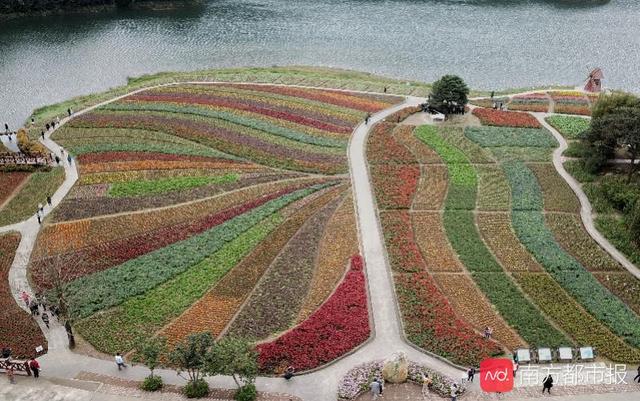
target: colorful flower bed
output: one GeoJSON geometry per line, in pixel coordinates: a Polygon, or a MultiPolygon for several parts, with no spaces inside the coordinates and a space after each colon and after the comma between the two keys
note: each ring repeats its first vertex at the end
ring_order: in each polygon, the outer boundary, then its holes
{"type": "Polygon", "coordinates": [[[303,205],[253,249],[250,254],[228,272],[222,279],[191,307],[163,328],[161,334],[167,338],[169,344],[175,344],[185,339],[189,334],[207,331],[218,337],[225,328],[231,322],[244,301],[284,247],[299,230],[305,222],[336,196],[339,187],[322,194],[317,198],[308,203],[303,205]]]}
{"type": "Polygon", "coordinates": [[[453,251],[445,233],[442,218],[439,212],[419,212],[417,213],[412,213],[412,221],[414,229],[416,241],[420,249],[427,268],[430,272],[461,272],[464,270],[462,265],[453,251]]]}
{"type": "MultiPolygon", "coordinates": [[[[19,222],[28,218],[35,214],[38,208],[38,205],[46,203],[46,198],[54,193],[63,182],[65,176],[64,169],[59,167],[47,172],[36,172],[31,174],[26,182],[20,189],[0,210],[0,226],[8,225],[19,222]]],[[[1,176],[6,173],[0,173],[1,176]]]]}
{"type": "Polygon", "coordinates": [[[414,131],[419,128],[406,125],[399,125],[394,131],[394,135],[397,141],[402,144],[411,151],[418,163],[423,164],[440,164],[442,161],[438,154],[430,148],[426,146],[414,135],[414,131]]]}
{"type": "Polygon", "coordinates": [[[510,101],[508,105],[509,110],[519,111],[542,112],[548,112],[550,104],[549,98],[546,94],[542,93],[532,93],[530,94],[521,95],[513,96],[510,101]]]}
{"type": "Polygon", "coordinates": [[[397,126],[394,124],[382,122],[375,125],[372,131],[369,135],[367,145],[367,160],[372,164],[416,164],[415,156],[403,145],[397,141],[394,135],[394,131],[397,126]]]}
{"type": "Polygon", "coordinates": [[[306,296],[309,290],[314,271],[317,254],[326,223],[339,204],[340,199],[335,199],[325,206],[315,215],[306,221],[299,231],[285,246],[278,257],[270,267],[256,287],[245,304],[229,327],[227,335],[258,340],[264,339],[275,333],[282,332],[293,325],[306,296]]]}
{"type": "Polygon", "coordinates": [[[572,213],[580,213],[580,204],[577,197],[573,191],[558,173],[552,164],[532,164],[528,166],[533,172],[542,191],[544,202],[544,211],[554,211],[572,213]]]}
{"type": "Polygon", "coordinates": [[[22,185],[29,176],[29,173],[25,172],[0,172],[0,205],[2,205],[13,193],[20,185],[22,185]]]}
{"type": "Polygon", "coordinates": [[[351,267],[340,285],[324,304],[303,322],[273,341],[261,344],[257,348],[259,355],[258,361],[261,369],[268,372],[280,373],[288,366],[293,366],[297,372],[315,368],[333,360],[352,350],[370,337],[370,330],[367,297],[362,257],[354,256],[351,260],[351,267]]]}
{"type": "Polygon", "coordinates": [[[448,182],[447,177],[447,170],[446,166],[438,165],[422,165],[421,172],[421,179],[413,201],[412,208],[415,210],[438,210],[442,208],[447,191],[448,182]]]}
{"type": "Polygon", "coordinates": [[[567,116],[554,115],[546,118],[546,121],[563,135],[567,139],[579,139],[584,132],[590,127],[590,120],[584,118],[567,116]]]}
{"type": "Polygon", "coordinates": [[[410,208],[415,194],[420,176],[420,170],[418,165],[379,164],[370,166],[371,176],[378,206],[381,209],[405,209],[410,208]]]}
{"type": "Polygon", "coordinates": [[[491,163],[495,162],[494,158],[488,150],[480,146],[466,137],[464,128],[458,127],[454,127],[440,126],[437,131],[440,136],[451,146],[455,147],[464,154],[464,158],[470,162],[478,164],[491,163]]]}
{"type": "Polygon", "coordinates": [[[509,210],[510,204],[510,189],[503,170],[499,166],[490,164],[476,166],[478,173],[478,186],[477,209],[485,211],[509,210]]]}
{"type": "Polygon", "coordinates": [[[15,255],[16,250],[20,241],[20,235],[12,233],[0,236],[0,347],[6,346],[11,347],[13,358],[27,358],[35,355],[35,348],[38,346],[43,346],[46,353],[47,348],[47,341],[43,335],[38,325],[28,312],[24,311],[21,307],[17,305],[12,293],[9,283],[9,271],[15,255]]]}
{"type": "Polygon", "coordinates": [[[507,127],[534,128],[539,128],[540,124],[537,119],[528,113],[520,112],[515,112],[505,111],[483,108],[475,108],[472,113],[479,118],[483,125],[507,127]]]}
{"type": "Polygon", "coordinates": [[[249,229],[287,205],[320,189],[325,186],[316,186],[289,193],[230,219],[200,234],[130,260],[114,268],[76,279],[68,285],[68,301],[72,310],[80,316],[85,317],[100,310],[117,305],[125,300],[149,290],[201,262],[206,262],[210,255],[223,248],[227,243],[236,239],[249,229]]]}
{"type": "MultiPolygon", "coordinates": [[[[580,346],[591,346],[596,348],[601,354],[614,361],[633,363],[640,361],[640,350],[631,346],[615,335],[598,320],[578,306],[574,299],[566,292],[548,275],[533,273],[515,273],[514,276],[525,292],[532,297],[541,309],[556,322],[560,328],[571,335],[580,346]]],[[[570,343],[566,342],[560,345],[566,346],[570,343]]]]}
{"type": "Polygon", "coordinates": [[[425,271],[413,273],[395,274],[396,291],[403,320],[405,334],[409,340],[417,346],[446,358],[455,363],[463,365],[477,365],[482,359],[502,353],[501,347],[495,343],[484,339],[476,332],[470,324],[458,318],[450,304],[439,289],[431,276],[425,271]]]}
{"type": "Polygon", "coordinates": [[[423,258],[417,245],[412,227],[411,214],[407,211],[382,211],[380,217],[387,251],[390,263],[392,269],[399,272],[418,272],[426,268],[423,258]]]}
{"type": "Polygon", "coordinates": [[[451,302],[453,307],[458,314],[467,321],[471,323],[478,331],[482,331],[487,327],[491,327],[493,330],[492,338],[508,349],[513,350],[527,345],[516,333],[511,327],[509,327],[490,303],[485,301],[483,294],[474,283],[474,282],[468,275],[452,274],[435,274],[434,279],[445,295],[451,302]]]}
{"type": "Polygon", "coordinates": [[[543,271],[542,267],[536,262],[519,241],[512,229],[509,214],[483,213],[479,213],[476,218],[479,231],[487,245],[498,260],[505,269],[514,272],[530,271],[534,272],[539,271],[543,271]]]}
{"type": "Polygon", "coordinates": [[[520,128],[502,127],[467,127],[465,130],[465,136],[481,146],[490,148],[497,147],[531,147],[554,148],[558,146],[558,143],[548,131],[543,129],[520,128]]]}
{"type": "Polygon", "coordinates": [[[632,345],[640,347],[640,320],[631,309],[612,294],[605,288],[572,257],[565,252],[558,244],[550,231],[545,225],[542,213],[537,211],[514,211],[512,215],[513,226],[519,239],[556,281],[595,317],[607,325],[612,331],[632,345]]]}
{"type": "Polygon", "coordinates": [[[585,95],[584,93],[575,91],[550,91],[549,93],[554,103],[554,113],[565,114],[591,115],[590,101],[585,95]]]}
{"type": "MultiPolygon", "coordinates": [[[[382,378],[383,361],[374,361],[361,364],[349,370],[341,380],[338,386],[338,399],[349,401],[353,400],[362,394],[368,391],[370,383],[376,378],[382,378]]],[[[449,398],[452,384],[457,383],[459,394],[463,394],[467,391],[464,383],[442,375],[438,372],[410,361],[408,368],[408,380],[418,385],[422,385],[423,377],[427,376],[432,379],[431,390],[441,397],[449,398]]]]}
{"type": "Polygon", "coordinates": [[[310,316],[332,292],[344,274],[349,262],[350,256],[358,253],[359,249],[357,230],[357,223],[351,193],[345,198],[336,212],[328,222],[319,249],[315,273],[307,296],[296,321],[301,322],[310,316]]]}

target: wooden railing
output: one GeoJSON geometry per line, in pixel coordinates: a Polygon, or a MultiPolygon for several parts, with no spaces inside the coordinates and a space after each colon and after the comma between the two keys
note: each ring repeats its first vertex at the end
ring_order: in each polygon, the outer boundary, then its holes
{"type": "Polygon", "coordinates": [[[49,164],[52,160],[50,155],[41,154],[33,155],[28,155],[21,153],[0,153],[0,165],[45,165],[49,164]]]}
{"type": "Polygon", "coordinates": [[[14,369],[14,373],[19,373],[21,372],[29,376],[32,374],[29,365],[28,361],[24,360],[17,360],[9,358],[3,359],[5,358],[0,358],[0,369],[6,372],[11,365],[14,369]]]}

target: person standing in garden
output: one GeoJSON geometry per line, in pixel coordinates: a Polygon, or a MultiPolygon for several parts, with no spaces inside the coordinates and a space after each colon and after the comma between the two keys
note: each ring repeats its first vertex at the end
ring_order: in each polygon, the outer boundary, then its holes
{"type": "Polygon", "coordinates": [[[450,388],[451,401],[457,401],[458,391],[458,387],[456,383],[453,383],[450,388]]]}
{"type": "Polygon", "coordinates": [[[39,378],[40,366],[38,362],[35,358],[36,357],[32,357],[29,363],[29,367],[33,374],[34,379],[38,379],[39,378]]]}

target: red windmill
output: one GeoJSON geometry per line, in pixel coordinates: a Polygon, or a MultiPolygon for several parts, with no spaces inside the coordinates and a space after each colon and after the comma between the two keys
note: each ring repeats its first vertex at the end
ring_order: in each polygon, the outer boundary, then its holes
{"type": "Polygon", "coordinates": [[[587,80],[584,90],[588,92],[602,92],[602,79],[604,78],[602,70],[600,68],[596,68],[591,71],[587,80]]]}

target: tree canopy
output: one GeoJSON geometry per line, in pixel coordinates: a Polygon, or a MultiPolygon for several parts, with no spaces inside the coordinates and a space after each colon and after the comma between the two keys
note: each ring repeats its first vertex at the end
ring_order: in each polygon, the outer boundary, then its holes
{"type": "Polygon", "coordinates": [[[455,75],[445,75],[435,82],[433,83],[431,96],[430,99],[430,104],[437,109],[446,114],[450,114],[456,107],[463,107],[467,104],[468,100],[469,89],[463,80],[463,79],[455,75]]]}

